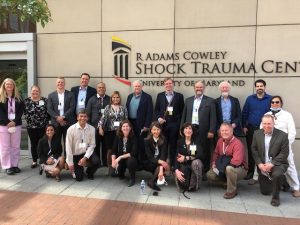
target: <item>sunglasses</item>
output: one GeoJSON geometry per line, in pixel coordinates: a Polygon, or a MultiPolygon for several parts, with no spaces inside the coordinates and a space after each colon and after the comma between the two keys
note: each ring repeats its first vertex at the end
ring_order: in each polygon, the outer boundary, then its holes
{"type": "Polygon", "coordinates": [[[271,101],[272,104],[279,104],[281,102],[279,101],[271,101]]]}

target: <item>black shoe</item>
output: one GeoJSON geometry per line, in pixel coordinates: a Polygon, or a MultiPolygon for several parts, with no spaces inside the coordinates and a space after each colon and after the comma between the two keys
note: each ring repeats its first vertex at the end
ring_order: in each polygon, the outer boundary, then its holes
{"type": "Polygon", "coordinates": [[[248,180],[252,179],[254,174],[252,173],[248,173],[246,177],[245,176],[244,180],[248,180]]]}
{"type": "Polygon", "coordinates": [[[156,184],[152,182],[148,182],[147,185],[152,189],[156,191],[161,191],[161,188],[156,185],[156,184]]]}
{"type": "Polygon", "coordinates": [[[41,165],[39,169],[39,175],[42,175],[44,170],[43,171],[43,166],[41,165]]]}
{"type": "Polygon", "coordinates": [[[21,169],[17,167],[12,167],[13,171],[16,173],[20,173],[21,171],[21,169]]]}
{"type": "Polygon", "coordinates": [[[125,179],[125,174],[119,174],[119,179],[121,180],[125,179]]]}
{"type": "Polygon", "coordinates": [[[6,170],[7,175],[14,175],[15,173],[13,169],[11,168],[7,169],[6,170]]]}
{"type": "Polygon", "coordinates": [[[130,179],[128,186],[129,187],[134,186],[135,183],[135,179],[130,179]]]}
{"type": "Polygon", "coordinates": [[[88,174],[87,177],[89,180],[94,180],[94,175],[92,174],[88,174]]]}

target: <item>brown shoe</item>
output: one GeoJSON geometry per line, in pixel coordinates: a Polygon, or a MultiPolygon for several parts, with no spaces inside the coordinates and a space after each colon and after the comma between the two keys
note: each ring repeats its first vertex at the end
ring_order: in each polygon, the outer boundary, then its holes
{"type": "Polygon", "coordinates": [[[65,170],[69,170],[69,167],[67,163],[65,163],[64,168],[65,166],[65,170]]]}
{"type": "Polygon", "coordinates": [[[230,199],[234,198],[237,194],[237,191],[233,191],[235,192],[224,192],[226,193],[222,196],[226,199],[230,199]]]}
{"type": "Polygon", "coordinates": [[[292,193],[293,197],[298,198],[296,197],[300,197],[300,191],[299,190],[296,190],[292,191],[292,193]]]}
{"type": "Polygon", "coordinates": [[[271,201],[271,205],[277,207],[280,205],[280,201],[279,198],[275,198],[273,197],[271,201]]]}
{"type": "Polygon", "coordinates": [[[249,179],[251,180],[248,180],[248,185],[254,185],[258,183],[258,181],[253,179],[249,179]]]}

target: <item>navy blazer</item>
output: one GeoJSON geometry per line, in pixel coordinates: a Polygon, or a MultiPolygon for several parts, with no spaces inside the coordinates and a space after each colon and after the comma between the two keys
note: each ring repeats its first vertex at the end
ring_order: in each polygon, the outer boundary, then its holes
{"type": "MultiPolygon", "coordinates": [[[[216,113],[215,100],[207,96],[203,95],[201,103],[198,110],[199,130],[199,136],[204,137],[202,138],[207,138],[207,134],[208,132],[215,133],[216,125],[216,113]]],[[[186,122],[192,122],[192,115],[194,99],[194,96],[192,96],[186,99],[181,121],[181,126],[186,122]]]]}
{"type": "MultiPolygon", "coordinates": [[[[268,153],[269,157],[272,157],[272,164],[273,164],[280,167],[285,171],[286,171],[289,165],[287,159],[287,158],[289,154],[289,146],[288,135],[284,132],[278,129],[274,128],[273,131],[269,146],[269,151],[268,153]]],[[[265,163],[265,138],[264,131],[263,129],[259,129],[254,132],[252,144],[251,149],[253,158],[256,164],[257,165],[261,163],[265,163]]]]}
{"type": "MultiPolygon", "coordinates": [[[[143,128],[145,127],[149,128],[151,124],[153,116],[153,108],[152,97],[148,94],[143,91],[142,90],[140,102],[138,107],[137,114],[136,122],[137,128],[139,131],[143,128]]],[[[128,117],[130,114],[130,107],[129,107],[131,100],[133,96],[133,93],[131,93],[128,97],[127,99],[126,106],[128,113],[128,117]]]]}
{"type": "Polygon", "coordinates": [[[167,124],[170,123],[174,123],[180,126],[180,122],[184,105],[184,99],[182,94],[174,91],[174,95],[170,105],[169,104],[165,94],[165,92],[162,92],[157,95],[155,107],[155,117],[157,121],[159,117],[160,118],[164,118],[166,120],[167,124]],[[173,106],[173,110],[172,115],[168,115],[167,110],[168,105],[169,106],[173,106]]]}
{"type": "MultiPolygon", "coordinates": [[[[240,104],[238,99],[229,95],[229,99],[231,103],[231,113],[230,117],[231,123],[235,123],[236,124],[236,128],[234,129],[234,133],[237,137],[238,136],[242,135],[241,122],[241,111],[240,104]]],[[[219,130],[220,126],[223,122],[223,118],[221,102],[221,97],[218,97],[216,100],[216,109],[217,121],[217,125],[216,129],[219,130]]]]}
{"type": "MultiPolygon", "coordinates": [[[[86,108],[88,101],[91,97],[97,94],[97,92],[95,88],[88,86],[87,88],[87,92],[85,100],[85,108],[86,108]]],[[[80,86],[76,86],[71,88],[71,92],[74,94],[75,100],[75,104],[76,106],[78,98],[79,90],[80,86]]],[[[76,111],[76,107],[75,106],[75,111],[76,111]]]]}
{"type": "MultiPolygon", "coordinates": [[[[21,125],[22,125],[22,118],[21,120],[24,110],[25,106],[23,101],[18,101],[15,97],[15,119],[12,121],[14,121],[16,126],[21,125]]],[[[8,118],[8,97],[6,100],[6,103],[0,103],[0,125],[5,126],[10,122],[11,122],[8,118]]]]}
{"type": "MultiPolygon", "coordinates": [[[[64,95],[64,113],[65,119],[68,123],[68,125],[71,125],[75,123],[76,122],[75,117],[74,110],[76,105],[74,95],[73,93],[67,90],[65,90],[64,95]]],[[[58,94],[56,90],[48,95],[47,109],[49,114],[51,118],[51,124],[55,125],[53,126],[58,126],[58,124],[55,117],[60,115],[58,108],[59,103],[58,94]]]]}

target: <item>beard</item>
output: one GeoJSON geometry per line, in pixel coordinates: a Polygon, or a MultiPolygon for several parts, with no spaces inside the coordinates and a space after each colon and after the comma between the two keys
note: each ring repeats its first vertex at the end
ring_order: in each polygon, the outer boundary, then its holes
{"type": "Polygon", "coordinates": [[[228,97],[229,96],[229,92],[223,92],[220,94],[224,97],[228,97]]]}

